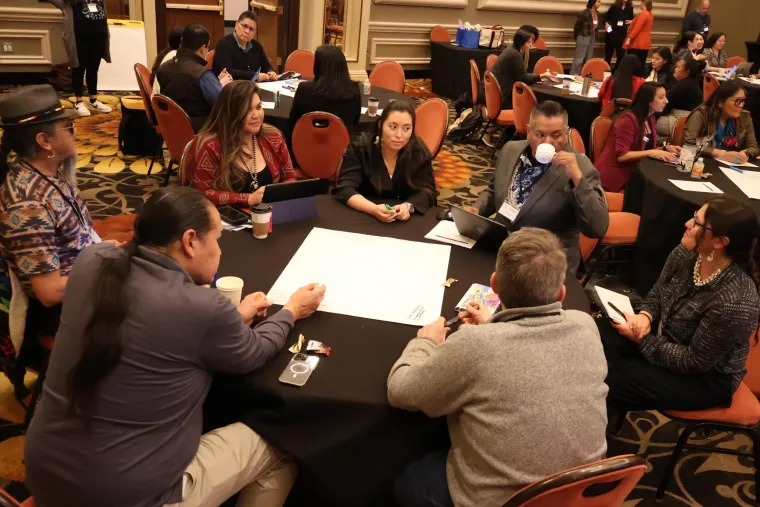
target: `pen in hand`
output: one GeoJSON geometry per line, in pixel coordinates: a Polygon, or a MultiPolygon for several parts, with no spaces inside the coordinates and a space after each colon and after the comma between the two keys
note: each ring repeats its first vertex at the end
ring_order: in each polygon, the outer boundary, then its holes
{"type": "MultiPolygon", "coordinates": [[[[628,321],[627,320],[623,312],[611,302],[608,302],[608,305],[617,313],[622,317],[624,321],[628,321]]],[[[610,318],[612,318],[611,315],[610,318]]]]}

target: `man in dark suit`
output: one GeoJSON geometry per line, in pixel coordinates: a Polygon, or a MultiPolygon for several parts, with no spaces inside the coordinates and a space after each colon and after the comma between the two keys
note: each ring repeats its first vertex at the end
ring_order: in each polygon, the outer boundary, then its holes
{"type": "Polygon", "coordinates": [[[234,32],[221,38],[217,44],[214,55],[213,70],[217,75],[225,69],[232,75],[233,79],[246,80],[271,81],[277,79],[277,75],[266,55],[264,48],[255,38],[258,29],[259,21],[258,16],[249,10],[241,14],[236,22],[234,32]]]}
{"type": "Polygon", "coordinates": [[[469,211],[486,217],[496,213],[495,219],[514,230],[529,226],[550,230],[558,236],[567,253],[569,274],[574,275],[581,261],[579,242],[579,232],[591,238],[603,238],[610,222],[605,194],[600,185],[599,174],[586,156],[575,152],[568,143],[568,114],[561,105],[553,101],[547,101],[538,105],[531,115],[527,141],[510,141],[502,150],[491,182],[471,207],[464,207],[469,211]],[[544,143],[551,144],[557,153],[549,163],[542,163],[536,160],[537,148],[544,143]]]}

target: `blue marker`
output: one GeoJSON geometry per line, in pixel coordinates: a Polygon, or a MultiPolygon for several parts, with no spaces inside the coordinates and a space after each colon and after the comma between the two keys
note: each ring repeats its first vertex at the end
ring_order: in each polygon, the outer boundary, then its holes
{"type": "Polygon", "coordinates": [[[732,165],[730,165],[729,168],[743,175],[744,171],[732,165]]]}

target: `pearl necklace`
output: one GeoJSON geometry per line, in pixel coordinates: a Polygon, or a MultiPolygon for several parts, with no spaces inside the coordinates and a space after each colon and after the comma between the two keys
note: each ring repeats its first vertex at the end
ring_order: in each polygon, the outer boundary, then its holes
{"type": "Polygon", "coordinates": [[[693,279],[695,287],[701,287],[707,285],[713,281],[721,274],[723,270],[719,268],[708,277],[706,279],[702,280],[700,276],[700,271],[702,259],[699,255],[695,263],[693,274],[693,279]]]}
{"type": "Polygon", "coordinates": [[[256,135],[252,136],[253,141],[252,146],[253,144],[253,158],[253,169],[250,167],[245,159],[241,153],[241,158],[247,170],[252,176],[252,181],[250,186],[252,193],[256,191],[259,187],[258,177],[256,171],[256,135]]]}

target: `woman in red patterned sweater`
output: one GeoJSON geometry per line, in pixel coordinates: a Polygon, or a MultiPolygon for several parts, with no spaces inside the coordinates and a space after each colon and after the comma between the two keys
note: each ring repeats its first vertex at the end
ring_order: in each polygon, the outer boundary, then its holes
{"type": "Polygon", "coordinates": [[[204,193],[217,206],[228,205],[242,207],[249,207],[262,202],[265,186],[272,183],[295,181],[296,177],[288,150],[282,133],[275,128],[264,124],[264,113],[257,84],[241,80],[232,82],[223,88],[208,120],[186,149],[183,164],[186,174],[185,181],[204,193]]]}

